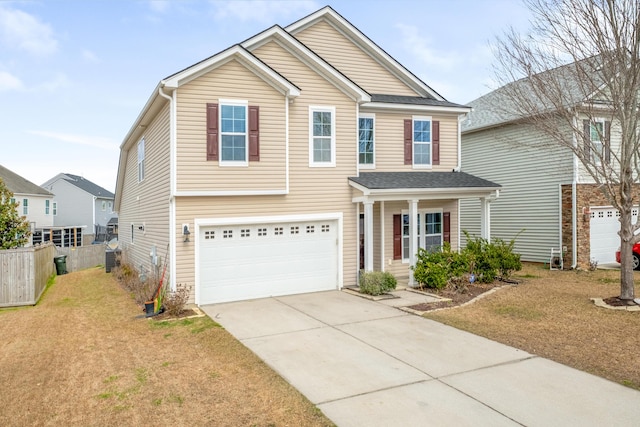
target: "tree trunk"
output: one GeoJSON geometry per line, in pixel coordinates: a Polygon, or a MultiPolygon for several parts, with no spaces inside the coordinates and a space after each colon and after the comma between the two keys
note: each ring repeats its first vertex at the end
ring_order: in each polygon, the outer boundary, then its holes
{"type": "Polygon", "coordinates": [[[620,230],[621,244],[621,270],[620,277],[621,281],[620,294],[619,298],[623,300],[632,300],[635,298],[634,293],[634,275],[632,255],[633,241],[633,226],[631,222],[631,206],[627,209],[622,209],[620,213],[620,222],[621,226],[620,230]]]}

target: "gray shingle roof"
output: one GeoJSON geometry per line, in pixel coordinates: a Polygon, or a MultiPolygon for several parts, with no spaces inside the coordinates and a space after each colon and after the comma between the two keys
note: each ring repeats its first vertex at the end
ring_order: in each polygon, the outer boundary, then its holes
{"type": "Polygon", "coordinates": [[[0,165],[0,177],[4,182],[8,189],[15,194],[35,194],[49,196],[53,196],[53,194],[19,175],[0,165]]]}
{"type": "Polygon", "coordinates": [[[65,178],[66,181],[89,193],[94,196],[102,198],[112,199],[114,198],[114,194],[100,186],[88,180],[83,177],[71,174],[65,173],[64,174],[68,179],[65,178]]]}
{"type": "Polygon", "coordinates": [[[604,82],[599,73],[600,57],[593,57],[565,65],[518,80],[501,87],[468,103],[473,109],[462,124],[462,133],[508,123],[524,117],[511,100],[515,96],[520,99],[524,99],[528,106],[526,110],[547,113],[555,111],[561,108],[573,107],[589,99],[596,102],[604,82]],[[551,106],[550,99],[558,103],[551,106]],[[536,86],[544,90],[533,90],[536,86]],[[589,78],[583,76],[588,74],[589,78]]]}
{"type": "Polygon", "coordinates": [[[350,177],[349,180],[370,189],[415,189],[422,188],[426,189],[459,188],[502,188],[499,184],[462,172],[362,172],[359,177],[350,177]]]}
{"type": "Polygon", "coordinates": [[[371,94],[371,102],[404,104],[415,105],[421,105],[443,107],[453,107],[466,108],[466,106],[446,101],[442,101],[431,98],[422,97],[376,94],[371,94]]]}

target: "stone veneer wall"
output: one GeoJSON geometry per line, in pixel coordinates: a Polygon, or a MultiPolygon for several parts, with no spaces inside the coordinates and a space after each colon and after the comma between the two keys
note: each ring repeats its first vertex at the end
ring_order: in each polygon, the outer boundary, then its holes
{"type": "MultiPolygon", "coordinates": [[[[588,269],[590,261],[590,217],[586,217],[582,214],[583,207],[598,206],[609,206],[611,205],[600,190],[598,185],[594,184],[576,184],[577,198],[576,196],[577,210],[577,268],[588,269]]],[[[564,255],[563,261],[565,269],[570,268],[573,256],[572,243],[572,185],[561,185],[562,199],[562,236],[563,246],[567,246],[567,251],[564,255]]],[[[637,201],[640,194],[640,185],[636,185],[634,189],[637,201]]]]}

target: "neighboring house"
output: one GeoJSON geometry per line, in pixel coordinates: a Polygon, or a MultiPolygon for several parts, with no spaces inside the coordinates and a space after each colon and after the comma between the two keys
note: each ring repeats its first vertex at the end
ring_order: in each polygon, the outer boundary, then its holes
{"type": "MultiPolygon", "coordinates": [[[[600,264],[615,262],[615,251],[620,246],[618,213],[605,198],[573,152],[552,142],[540,131],[519,121],[515,114],[505,113],[503,106],[508,103],[503,94],[504,88],[500,88],[471,102],[472,111],[462,125],[462,170],[499,182],[503,187],[499,198],[491,205],[491,236],[509,241],[516,237],[515,251],[521,253],[522,260],[549,263],[552,257],[551,250],[563,253],[563,268],[589,268],[594,261],[600,264]]],[[[619,147],[619,134],[606,117],[591,121],[578,111],[574,120],[580,120],[589,141],[599,146],[605,161],[610,162],[610,153],[619,147]]],[[[472,234],[481,234],[476,222],[479,215],[478,202],[470,200],[462,203],[461,227],[472,234]]],[[[590,100],[580,95],[576,84],[565,83],[567,106],[579,106],[590,100]]],[[[558,132],[572,132],[568,125],[559,122],[558,132]]],[[[583,136],[573,135],[575,143],[581,144],[583,136]]],[[[564,67],[560,67],[548,73],[564,73],[564,67]]],[[[634,222],[637,217],[637,209],[633,209],[634,222]]],[[[524,80],[511,84],[526,84],[524,80]]]]}
{"type": "Polygon", "coordinates": [[[14,194],[14,199],[19,203],[18,212],[21,216],[25,216],[30,223],[32,231],[38,228],[53,226],[53,200],[54,196],[52,193],[4,167],[0,165],[0,177],[4,182],[8,189],[14,194]]]}
{"type": "Polygon", "coordinates": [[[80,176],[67,173],[61,173],[45,182],[42,186],[55,194],[53,203],[54,215],[54,226],[59,227],[85,227],[83,233],[85,244],[94,240],[103,241],[108,240],[111,236],[108,231],[110,221],[117,221],[117,215],[114,211],[114,194],[100,186],[80,176]]]}
{"type": "Polygon", "coordinates": [[[482,229],[489,233],[489,199],[496,197],[500,186],[494,183],[459,171],[460,164],[460,121],[470,109],[447,101],[395,60],[330,7],[326,7],[284,28],[276,25],[244,41],[160,81],[121,145],[115,204],[120,223],[119,240],[128,261],[144,270],[163,269],[165,255],[171,286],[194,285],[196,304],[201,304],[334,289],[357,284],[359,270],[385,270],[394,273],[401,282],[413,284],[411,270],[418,247],[437,249],[447,241],[456,250],[460,243],[459,199],[472,197],[483,201],[482,229]]]}

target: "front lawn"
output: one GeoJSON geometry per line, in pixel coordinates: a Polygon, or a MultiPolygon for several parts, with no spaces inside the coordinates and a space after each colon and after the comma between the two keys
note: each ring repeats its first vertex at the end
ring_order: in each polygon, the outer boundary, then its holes
{"type": "MultiPolygon", "coordinates": [[[[523,270],[513,276],[523,282],[519,285],[505,288],[470,305],[436,312],[427,312],[424,316],[561,363],[620,383],[640,390],[640,312],[615,311],[596,307],[589,298],[594,297],[606,298],[619,295],[619,270],[579,271],[550,271],[537,264],[523,264],[523,270]]],[[[640,273],[635,273],[636,297],[640,297],[640,273]]]]}
{"type": "Polygon", "coordinates": [[[0,425],[92,425],[109,426],[138,425],[250,426],[289,425],[326,426],[332,424],[320,411],[221,327],[206,317],[167,323],[136,317],[143,312],[103,268],[95,268],[58,277],[36,307],[0,310],[0,336],[3,340],[0,355],[0,425]]]}

